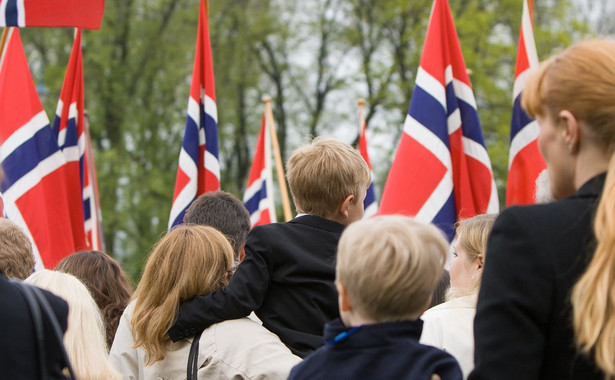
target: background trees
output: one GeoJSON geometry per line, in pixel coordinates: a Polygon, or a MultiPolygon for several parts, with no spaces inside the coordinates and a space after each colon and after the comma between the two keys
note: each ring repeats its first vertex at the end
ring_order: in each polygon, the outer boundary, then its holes
{"type": "MultiPolygon", "coordinates": [[[[366,120],[378,190],[382,189],[401,130],[413,88],[432,0],[230,0],[210,2],[209,7],[219,121],[220,158],[222,167],[222,188],[242,197],[262,112],[262,95],[271,95],[280,144],[285,155],[311,135],[331,135],[353,144],[358,134],[356,98],[367,98],[366,120]]],[[[166,229],[169,213],[189,91],[198,14],[198,0],[107,0],[103,25],[99,31],[84,31],[84,62],[86,102],[94,142],[107,251],[116,256],[136,279],[149,248],[166,229]]],[[[450,2],[478,105],[479,113],[501,196],[505,190],[508,154],[508,139],[514,67],[522,4],[520,0],[463,0],[450,2]]],[[[613,34],[606,0],[594,0],[577,4],[569,0],[551,0],[535,2],[535,37],[540,59],[592,33],[613,34]]],[[[45,108],[52,119],[72,42],[72,30],[26,29],[22,33],[33,74],[44,95],[45,108]]]]}

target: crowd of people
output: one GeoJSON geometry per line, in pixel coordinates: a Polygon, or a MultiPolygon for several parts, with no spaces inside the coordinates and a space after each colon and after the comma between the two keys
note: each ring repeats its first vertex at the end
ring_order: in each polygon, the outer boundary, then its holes
{"type": "Polygon", "coordinates": [[[18,225],[0,218],[0,379],[387,379],[470,380],[495,379],[615,379],[615,203],[615,53],[615,41],[597,40],[580,42],[542,63],[527,79],[522,98],[523,109],[539,123],[538,145],[548,167],[540,180],[538,205],[509,207],[497,215],[480,215],[458,222],[452,247],[438,228],[406,216],[388,215],[363,219],[363,201],[372,176],[359,152],[338,140],[317,138],[293,152],[287,163],[287,178],[297,213],[293,220],[250,228],[250,216],[240,200],[224,191],[206,193],[195,200],[185,214],[184,223],[168,232],[152,247],[136,290],[113,257],[98,251],[77,252],[63,259],[54,270],[35,271],[31,244],[18,225]]]}

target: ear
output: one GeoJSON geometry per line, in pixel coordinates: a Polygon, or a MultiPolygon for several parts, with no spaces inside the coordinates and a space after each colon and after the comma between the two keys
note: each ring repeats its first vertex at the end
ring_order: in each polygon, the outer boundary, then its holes
{"type": "Polygon", "coordinates": [[[344,219],[349,217],[348,213],[349,207],[351,203],[354,199],[354,195],[348,195],[342,203],[339,208],[339,212],[343,217],[344,219]]]}
{"type": "Polygon", "coordinates": [[[484,256],[483,254],[479,254],[476,258],[477,266],[477,270],[481,270],[483,268],[484,264],[484,256]]]}
{"type": "Polygon", "coordinates": [[[245,256],[245,245],[242,245],[239,252],[239,260],[240,262],[244,260],[245,256]]]}
{"type": "Polygon", "coordinates": [[[347,312],[351,310],[352,308],[351,302],[348,298],[346,291],[344,287],[341,283],[337,282],[336,281],[336,286],[338,293],[338,300],[340,312],[347,312]]]}
{"type": "Polygon", "coordinates": [[[560,111],[558,115],[562,124],[563,128],[562,130],[563,138],[567,146],[569,153],[574,155],[578,152],[578,148],[580,136],[581,131],[579,123],[576,117],[569,111],[564,109],[560,111]]]}

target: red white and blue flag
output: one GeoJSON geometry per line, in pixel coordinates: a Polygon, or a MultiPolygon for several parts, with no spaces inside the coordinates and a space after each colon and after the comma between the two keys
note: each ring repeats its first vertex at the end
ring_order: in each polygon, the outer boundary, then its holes
{"type": "Polygon", "coordinates": [[[451,239],[454,235],[454,225],[457,220],[488,212],[497,212],[499,208],[497,193],[490,162],[485,146],[474,97],[453,20],[447,0],[435,0],[433,6],[416,80],[415,87],[404,126],[404,130],[384,189],[380,209],[381,214],[401,214],[414,216],[420,220],[438,225],[451,239]]]}
{"type": "Polygon", "coordinates": [[[537,141],[539,129],[537,122],[529,117],[521,107],[521,96],[527,76],[531,68],[537,67],[539,63],[533,35],[532,10],[532,0],[524,0],[521,27],[519,39],[513,95],[513,105],[511,125],[506,202],[507,206],[518,204],[531,204],[535,203],[536,180],[541,171],[545,169],[546,165],[539,151],[537,141]]]}
{"type": "Polygon", "coordinates": [[[378,202],[377,204],[373,178],[374,178],[372,167],[368,153],[368,145],[366,135],[366,125],[365,120],[361,111],[360,117],[361,131],[359,137],[359,141],[358,145],[359,151],[361,155],[364,159],[369,167],[372,180],[368,188],[364,202],[364,214],[363,218],[368,218],[374,215],[378,212],[378,202]]]}
{"type": "Polygon", "coordinates": [[[174,226],[182,223],[185,212],[193,200],[205,192],[216,191],[220,189],[220,171],[218,157],[218,142],[217,111],[215,97],[214,75],[207,17],[204,0],[201,0],[194,65],[190,95],[187,110],[187,119],[183,142],[179,157],[179,165],[176,180],[175,189],[168,227],[170,229],[174,226]]]}
{"type": "Polygon", "coordinates": [[[76,29],[74,42],[68,64],[52,128],[57,137],[58,144],[65,158],[68,173],[67,182],[67,188],[70,193],[69,203],[74,237],[80,240],[75,243],[77,247],[81,247],[98,250],[102,250],[102,222],[99,205],[93,158],[89,136],[86,132],[86,123],[84,113],[84,93],[81,30],[76,29]]]}
{"type": "Polygon", "coordinates": [[[58,146],[57,141],[38,96],[29,70],[18,29],[11,28],[8,33],[5,47],[0,62],[0,159],[4,172],[4,178],[0,187],[3,194],[6,215],[23,229],[32,242],[37,268],[52,268],[64,257],[74,252],[77,248],[74,240],[68,201],[70,199],[66,184],[67,170],[64,157],[58,146]]]}
{"type": "Polygon", "coordinates": [[[269,127],[269,120],[267,119],[266,112],[263,112],[261,127],[245,193],[243,199],[244,204],[249,212],[252,226],[267,224],[276,222],[276,217],[274,205],[273,180],[272,175],[271,152],[271,137],[269,127]]]}
{"type": "Polygon", "coordinates": [[[17,27],[77,27],[89,29],[99,29],[101,24],[104,11],[104,0],[0,0],[0,27],[12,26],[17,27]]]}

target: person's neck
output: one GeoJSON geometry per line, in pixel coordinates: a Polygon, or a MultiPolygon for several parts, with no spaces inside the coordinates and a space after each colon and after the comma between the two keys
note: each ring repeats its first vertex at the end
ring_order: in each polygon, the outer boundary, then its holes
{"type": "Polygon", "coordinates": [[[575,172],[574,185],[576,190],[580,189],[587,181],[596,176],[607,171],[610,156],[598,149],[587,150],[582,156],[579,157],[575,166],[575,172]]]}

